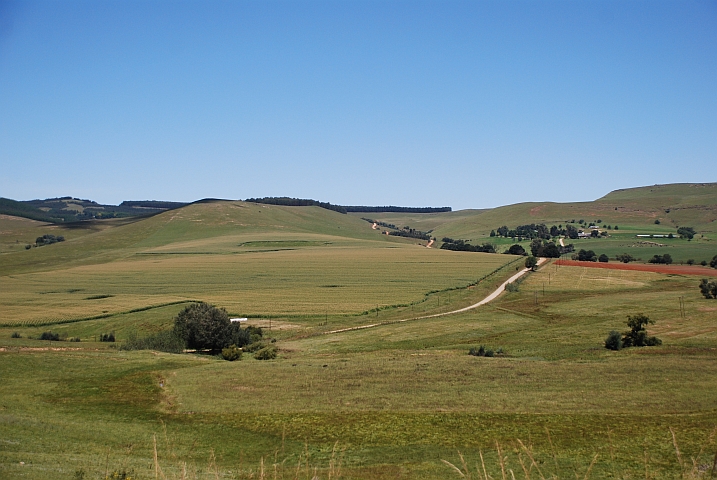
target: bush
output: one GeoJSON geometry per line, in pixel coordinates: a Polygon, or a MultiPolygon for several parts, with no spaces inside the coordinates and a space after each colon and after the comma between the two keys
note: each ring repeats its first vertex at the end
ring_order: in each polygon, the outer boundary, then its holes
{"type": "Polygon", "coordinates": [[[685,262],[689,265],[694,265],[695,262],[694,259],[689,259],[685,262]]]}
{"type": "Polygon", "coordinates": [[[670,254],[665,254],[663,255],[654,255],[652,259],[648,260],[648,263],[657,264],[666,264],[668,265],[672,263],[672,258],[670,254]]]}
{"type": "Polygon", "coordinates": [[[710,281],[707,279],[702,279],[699,287],[702,294],[705,298],[710,299],[712,298],[717,299],[717,281],[710,281]]]}
{"type": "Polygon", "coordinates": [[[704,260],[703,259],[700,263],[701,266],[706,266],[707,264],[708,263],[704,260]]]}
{"type": "Polygon", "coordinates": [[[709,264],[711,268],[717,268],[717,255],[715,255],[711,260],[709,264]]]}
{"type": "Polygon", "coordinates": [[[108,334],[101,334],[100,337],[100,342],[116,342],[114,332],[112,332],[108,334]]]}
{"type": "Polygon", "coordinates": [[[253,353],[258,351],[259,350],[264,348],[268,346],[265,342],[255,341],[244,347],[243,350],[249,353],[253,353]]]}
{"type": "Polygon", "coordinates": [[[602,254],[598,257],[598,261],[604,263],[605,263],[609,262],[609,258],[606,254],[602,254]]]}
{"type": "Polygon", "coordinates": [[[268,360],[275,359],[278,353],[278,349],[274,346],[267,346],[257,351],[254,355],[254,358],[258,360],[268,360]]]}
{"type": "Polygon", "coordinates": [[[621,334],[617,331],[613,330],[609,334],[605,341],[605,348],[616,351],[621,350],[623,346],[621,334]]]}
{"type": "Polygon", "coordinates": [[[471,347],[468,352],[470,356],[490,357],[494,357],[496,354],[499,355],[503,354],[504,352],[502,348],[498,348],[495,352],[491,349],[488,349],[482,345],[477,348],[475,347],[471,347]]]}
{"type": "Polygon", "coordinates": [[[617,260],[623,263],[628,263],[635,260],[636,259],[629,254],[625,253],[616,256],[616,260],[617,260]]]}
{"type": "Polygon", "coordinates": [[[222,359],[229,361],[233,361],[240,360],[242,355],[242,349],[234,345],[230,345],[232,346],[227,347],[222,350],[222,359]]]}
{"type": "Polygon", "coordinates": [[[127,340],[121,345],[120,350],[152,350],[170,353],[183,353],[185,346],[184,340],[176,336],[173,331],[163,331],[140,339],[135,332],[130,332],[127,340]]]}
{"type": "Polygon", "coordinates": [[[507,283],[505,289],[509,292],[518,292],[519,290],[519,284],[518,286],[517,282],[510,282],[512,283],[507,283]]]}
{"type": "Polygon", "coordinates": [[[40,335],[39,339],[42,340],[54,341],[58,341],[61,339],[60,338],[59,334],[50,332],[44,332],[40,335]]]}
{"type": "Polygon", "coordinates": [[[22,336],[17,332],[13,332],[11,336],[11,338],[22,338],[22,336]]]}
{"type": "Polygon", "coordinates": [[[68,339],[69,342],[79,342],[82,340],[78,337],[73,337],[68,339]]]}

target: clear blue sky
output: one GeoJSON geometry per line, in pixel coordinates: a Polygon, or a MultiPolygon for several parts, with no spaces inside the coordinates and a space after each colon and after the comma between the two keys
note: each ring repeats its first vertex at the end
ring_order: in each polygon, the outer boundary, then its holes
{"type": "Polygon", "coordinates": [[[292,196],[346,204],[429,206],[480,208],[525,201],[592,200],[614,189],[658,183],[717,181],[717,2],[668,1],[284,1],[80,1],[0,2],[0,196],[21,200],[69,195],[107,203],[147,199],[189,201],[206,197],[292,196]]]}

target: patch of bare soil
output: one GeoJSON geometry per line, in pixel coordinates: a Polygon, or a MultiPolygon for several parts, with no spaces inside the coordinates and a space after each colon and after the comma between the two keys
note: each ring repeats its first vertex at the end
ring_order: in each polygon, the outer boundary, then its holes
{"type": "Polygon", "coordinates": [[[710,276],[717,277],[717,269],[699,266],[679,265],[640,264],[611,263],[593,262],[578,261],[571,260],[557,260],[556,265],[573,266],[619,270],[642,271],[666,274],[703,276],[710,276]]]}

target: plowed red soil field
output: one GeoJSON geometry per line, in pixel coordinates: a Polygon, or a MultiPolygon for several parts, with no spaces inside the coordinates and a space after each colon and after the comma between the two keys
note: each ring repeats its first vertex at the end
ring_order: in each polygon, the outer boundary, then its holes
{"type": "Polygon", "coordinates": [[[700,276],[704,277],[708,276],[717,277],[717,269],[699,266],[679,265],[640,264],[611,263],[591,262],[568,260],[557,260],[556,265],[573,266],[579,266],[593,268],[597,268],[621,270],[643,271],[667,274],[688,275],[700,276]]]}

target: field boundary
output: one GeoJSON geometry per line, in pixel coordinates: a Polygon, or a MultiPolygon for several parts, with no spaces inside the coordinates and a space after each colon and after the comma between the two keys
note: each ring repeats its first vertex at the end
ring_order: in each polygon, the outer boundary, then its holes
{"type": "Polygon", "coordinates": [[[145,311],[163,307],[188,303],[201,303],[201,301],[188,299],[189,300],[184,300],[146,306],[124,311],[112,313],[108,313],[85,317],[71,319],[53,320],[44,320],[34,321],[30,320],[19,322],[10,322],[0,324],[0,327],[35,327],[76,323],[86,321],[102,319],[145,311]]]}

